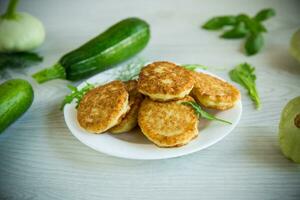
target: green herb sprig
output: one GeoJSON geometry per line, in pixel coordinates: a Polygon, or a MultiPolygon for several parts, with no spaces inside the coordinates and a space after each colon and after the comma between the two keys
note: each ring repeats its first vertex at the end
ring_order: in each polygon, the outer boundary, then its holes
{"type": "Polygon", "coordinates": [[[257,54],[262,48],[264,44],[264,40],[262,34],[268,31],[262,23],[262,22],[276,15],[275,10],[268,8],[269,9],[264,9],[258,12],[254,17],[249,17],[251,16],[245,14],[241,14],[234,16],[231,15],[225,16],[214,17],[207,21],[202,27],[203,29],[210,30],[219,30],[227,26],[231,26],[231,29],[224,32],[220,37],[226,39],[233,39],[246,38],[245,46],[244,47],[247,55],[251,56],[257,54]]]}
{"type": "Polygon", "coordinates": [[[61,106],[61,111],[63,108],[66,104],[70,104],[75,98],[76,100],[76,108],[77,108],[81,100],[86,93],[92,89],[96,87],[95,86],[94,84],[86,83],[86,84],[82,89],[78,90],[77,87],[72,86],[74,85],[70,85],[66,86],[71,90],[71,93],[65,97],[61,106]]]}
{"type": "Polygon", "coordinates": [[[185,65],[180,65],[183,67],[188,70],[195,71],[196,69],[200,69],[207,70],[208,68],[208,67],[203,65],[197,64],[183,64],[185,65]]]}
{"type": "Polygon", "coordinates": [[[205,112],[201,107],[200,105],[195,102],[189,101],[191,102],[182,102],[183,105],[191,106],[194,109],[195,113],[199,116],[197,117],[201,117],[208,120],[214,120],[229,124],[233,124],[231,122],[221,119],[218,118],[209,113],[205,112]]]}
{"type": "Polygon", "coordinates": [[[228,25],[236,25],[237,21],[237,20],[236,16],[230,15],[226,15],[228,16],[222,16],[214,17],[207,21],[202,27],[203,28],[209,30],[219,30],[228,25]]]}
{"type": "Polygon", "coordinates": [[[139,59],[135,61],[128,64],[123,67],[118,71],[117,72],[117,78],[115,79],[122,81],[127,81],[135,79],[137,79],[141,70],[144,66],[145,65],[145,61],[143,59],[139,59]]]}
{"type": "Polygon", "coordinates": [[[252,100],[256,104],[256,108],[259,109],[261,105],[260,98],[257,90],[255,80],[256,82],[255,68],[251,66],[251,65],[247,63],[244,63],[237,66],[229,72],[229,75],[232,81],[239,83],[242,86],[247,89],[249,95],[252,100]]]}

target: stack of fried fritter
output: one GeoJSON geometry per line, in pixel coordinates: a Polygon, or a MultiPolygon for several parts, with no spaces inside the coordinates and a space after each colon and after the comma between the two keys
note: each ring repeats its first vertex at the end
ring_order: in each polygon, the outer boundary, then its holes
{"type": "Polygon", "coordinates": [[[139,76],[138,81],[133,80],[128,82],[114,81],[98,87],[86,93],[79,105],[77,115],[78,121],[82,128],[93,133],[102,133],[106,131],[113,133],[120,133],[127,132],[139,125],[142,132],[147,138],[159,147],[172,147],[181,146],[186,144],[198,135],[198,116],[190,106],[183,105],[182,102],[196,101],[205,107],[220,110],[225,110],[231,108],[240,98],[240,93],[235,87],[228,83],[207,74],[190,71],[182,67],[169,62],[155,62],[143,68],[139,76]]]}

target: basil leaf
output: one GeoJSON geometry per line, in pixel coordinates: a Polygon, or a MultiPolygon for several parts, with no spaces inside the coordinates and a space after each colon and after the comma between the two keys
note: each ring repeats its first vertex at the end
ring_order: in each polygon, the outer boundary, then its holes
{"type": "Polygon", "coordinates": [[[253,34],[253,33],[249,35],[247,39],[245,45],[245,49],[248,56],[253,55],[259,52],[263,46],[264,42],[263,37],[261,33],[253,34]]]}
{"type": "Polygon", "coordinates": [[[251,33],[256,34],[261,32],[265,32],[267,31],[265,27],[259,22],[249,17],[248,15],[244,14],[239,14],[237,18],[239,22],[244,22],[246,27],[251,33]]]}
{"type": "Polygon", "coordinates": [[[270,8],[268,9],[264,9],[257,13],[255,17],[254,18],[255,20],[260,22],[263,21],[264,21],[276,15],[275,10],[270,8]]]}
{"type": "Polygon", "coordinates": [[[204,29],[213,30],[217,30],[222,28],[226,25],[232,25],[233,28],[224,32],[220,37],[227,39],[235,39],[240,38],[247,37],[245,44],[245,50],[248,55],[254,55],[260,51],[264,43],[262,33],[267,32],[267,30],[262,23],[265,20],[275,15],[275,11],[272,9],[264,9],[257,13],[256,17],[251,17],[248,15],[243,13],[236,16],[227,16],[215,17],[211,19],[202,26],[204,29]]]}
{"type": "Polygon", "coordinates": [[[267,30],[263,24],[257,21],[254,22],[259,33],[260,32],[267,32],[267,30]]]}
{"type": "Polygon", "coordinates": [[[202,27],[203,29],[212,30],[217,30],[222,28],[227,25],[235,25],[237,22],[237,20],[235,16],[221,16],[219,17],[214,17],[207,21],[202,27]]]}
{"type": "Polygon", "coordinates": [[[230,30],[223,33],[220,37],[227,39],[236,39],[245,37],[249,31],[246,27],[244,22],[239,22],[234,28],[230,30]]]}
{"type": "Polygon", "coordinates": [[[21,67],[26,67],[35,63],[41,62],[43,59],[41,56],[35,53],[31,52],[18,52],[14,53],[0,53],[0,69],[2,68],[9,67],[13,68],[18,67],[23,68],[21,67]]]}

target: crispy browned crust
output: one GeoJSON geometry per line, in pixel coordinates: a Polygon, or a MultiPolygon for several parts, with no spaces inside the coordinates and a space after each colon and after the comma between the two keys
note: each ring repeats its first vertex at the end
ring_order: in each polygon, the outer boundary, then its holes
{"type": "Polygon", "coordinates": [[[195,84],[193,89],[192,91],[192,95],[196,100],[198,102],[204,106],[208,108],[210,108],[220,110],[225,110],[233,107],[235,104],[240,98],[240,93],[238,89],[232,85],[215,77],[211,76],[207,74],[196,72],[190,72],[192,73],[195,80],[195,84]]]}
{"type": "Polygon", "coordinates": [[[125,88],[125,85],[120,81],[114,81],[98,87],[86,93],[79,105],[77,112],[77,118],[79,123],[81,127],[90,132],[95,133],[101,133],[112,127],[118,123],[123,115],[127,112],[129,108],[128,103],[128,93],[125,88]]]}
{"type": "Polygon", "coordinates": [[[141,103],[143,99],[143,95],[137,91],[137,81],[133,80],[126,82],[125,83],[125,87],[129,94],[129,103],[130,109],[120,123],[110,129],[109,128],[109,132],[114,133],[122,133],[127,132],[131,130],[137,126],[138,111],[141,103]]]}
{"type": "Polygon", "coordinates": [[[141,72],[139,76],[138,85],[138,91],[154,100],[165,101],[183,98],[183,97],[187,96],[193,87],[194,81],[190,73],[185,69],[173,63],[160,61],[162,62],[155,62],[144,67],[141,72]]]}
{"type": "Polygon", "coordinates": [[[197,116],[192,108],[188,106],[181,104],[183,102],[190,101],[194,101],[193,97],[188,96],[183,99],[179,100],[164,102],[160,102],[154,101],[148,98],[143,101],[140,108],[138,118],[138,123],[141,129],[143,134],[151,141],[160,147],[174,147],[181,146],[186,144],[198,135],[198,120],[197,116]]]}

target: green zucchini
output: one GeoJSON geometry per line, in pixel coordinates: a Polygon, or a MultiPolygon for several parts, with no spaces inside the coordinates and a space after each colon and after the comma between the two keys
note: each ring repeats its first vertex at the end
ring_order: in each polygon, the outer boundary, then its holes
{"type": "Polygon", "coordinates": [[[142,50],[147,44],[150,38],[150,29],[148,24],[144,21],[138,18],[128,18],[119,22],[108,29],[107,30],[78,48],[66,54],[53,66],[37,73],[33,75],[33,78],[37,80],[37,82],[42,83],[56,78],[71,80],[78,80],[110,68],[114,65],[123,61],[133,56],[142,50]]]}
{"type": "Polygon", "coordinates": [[[26,81],[21,79],[13,79],[9,80],[4,82],[5,83],[0,84],[0,133],[4,131],[7,127],[21,116],[31,105],[33,101],[34,95],[34,93],[32,87],[29,82],[26,81]]]}

